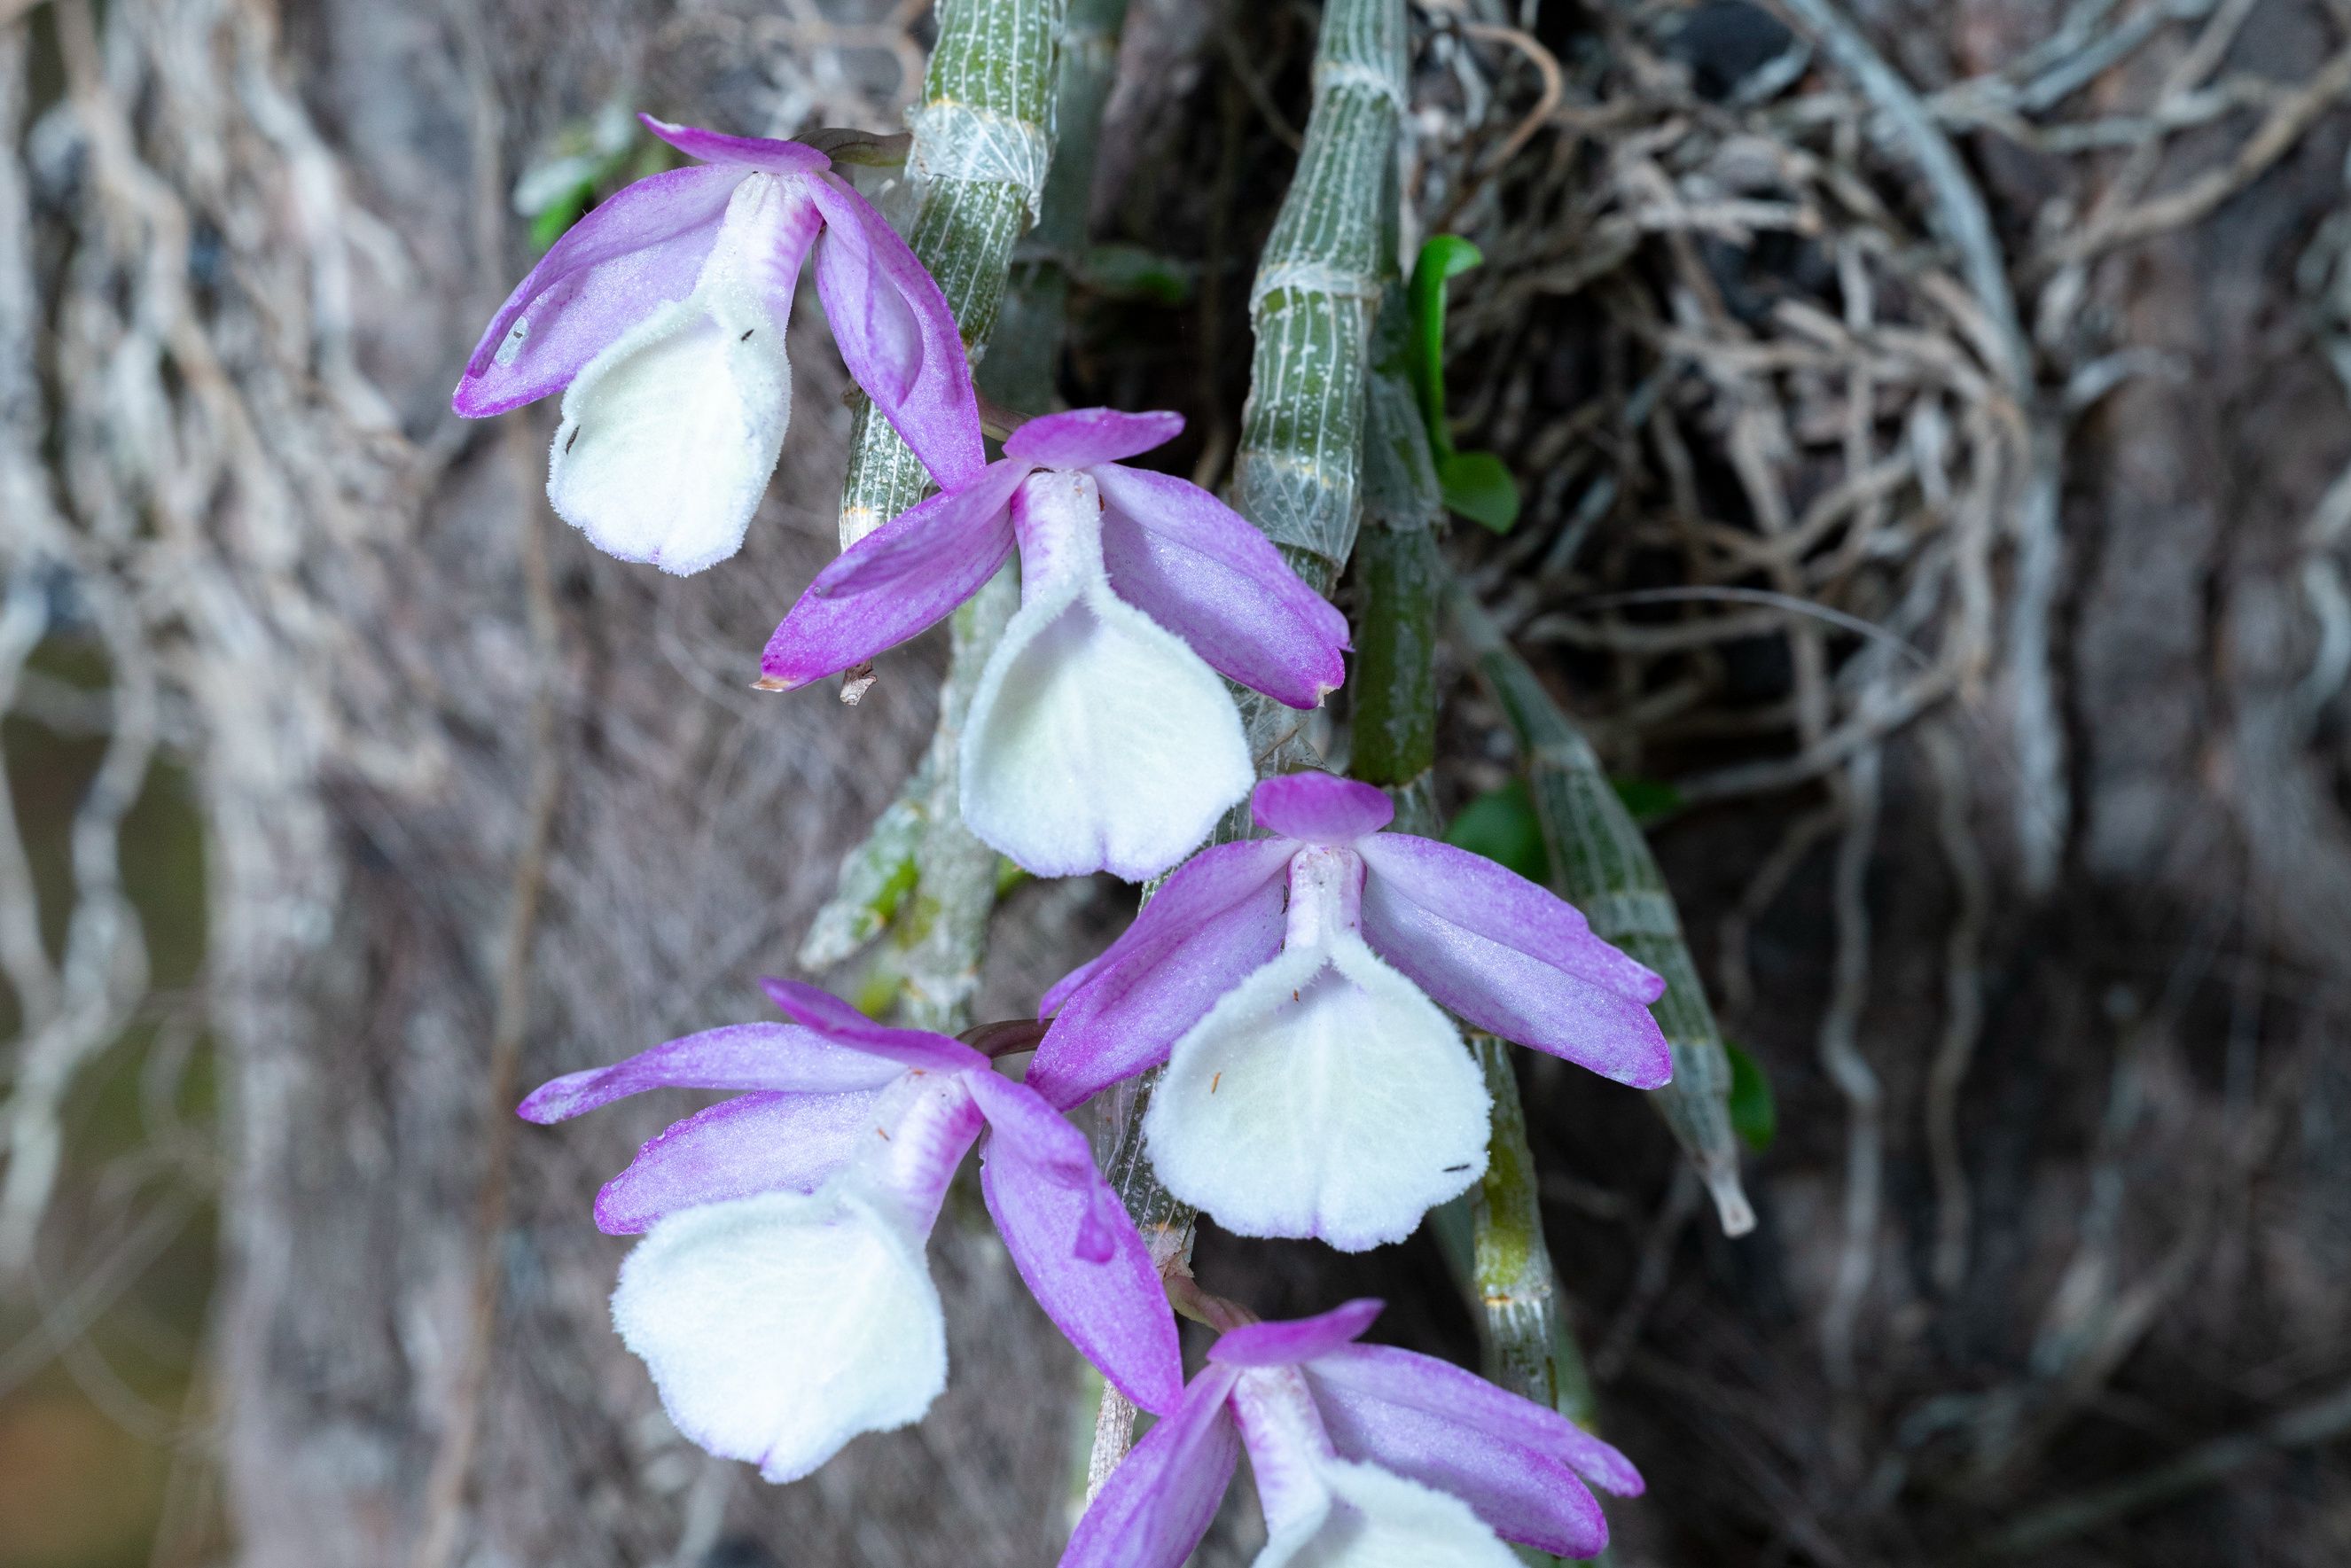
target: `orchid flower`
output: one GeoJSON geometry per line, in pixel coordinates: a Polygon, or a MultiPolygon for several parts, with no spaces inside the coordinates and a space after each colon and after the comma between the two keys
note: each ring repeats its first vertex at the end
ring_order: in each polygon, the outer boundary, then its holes
{"type": "Polygon", "coordinates": [[[1174,1413],[1159,1421],[1113,1472],[1076,1528],[1061,1568],[1179,1568],[1211,1523],[1243,1448],[1249,1454],[1269,1536],[1252,1568],[1515,1568],[1506,1539],[1557,1554],[1588,1558],[1606,1547],[1608,1527],[1590,1484],[1624,1496],[1643,1491],[1640,1474],[1620,1452],[1552,1410],[1502,1390],[1451,1364],[1401,1349],[1353,1343],[1381,1310],[1381,1301],[1360,1299],[1313,1319],[1235,1327],[1217,1341],[1174,1413]]]}
{"type": "Polygon", "coordinates": [[[593,209],[549,250],[491,319],[452,399],[456,413],[484,418],[563,390],[560,423],[551,449],[548,493],[555,510],[610,555],[690,575],[737,552],[778,460],[789,413],[790,377],[784,342],[799,275],[813,246],[818,292],[848,371],[942,485],[962,484],[978,471],[984,455],[967,359],[944,296],[903,241],[814,148],[790,141],[730,136],[640,117],[654,135],[701,162],[635,182],[593,209]]]}
{"type": "Polygon", "coordinates": [[[762,687],[787,690],[856,665],[940,621],[991,578],[1018,546],[1023,601],[983,672],[965,725],[961,754],[961,815],[977,837],[1036,874],[1066,877],[1106,869],[1131,881],[1156,875],[1194,848],[1249,788],[1255,773],[1238,713],[1219,674],[1296,708],[1311,708],[1344,680],[1345,619],[1291,570],[1276,548],[1238,515],[1196,485],[1119,462],[1164,444],[1183,428],[1180,414],[1086,409],[1032,419],[1010,434],[998,463],[909,510],[850,549],[818,576],[774,633],[762,657],[762,687]]]}
{"type": "Polygon", "coordinates": [[[1424,838],[1384,831],[1395,809],[1378,789],[1314,772],[1266,779],[1253,795],[1254,820],[1275,836],[1207,849],[1173,874],[1110,949],[1056,985],[1040,1007],[1053,1020],[1027,1080],[1053,1104],[1069,1109],[1112,1083],[1167,1061],[1144,1118],[1146,1149],[1167,1189],[1242,1236],[1317,1237],[1350,1251],[1403,1239],[1429,1207],[1463,1191],[1484,1172],[1490,1100],[1447,1009],[1476,1027],[1646,1089],[1670,1078],[1670,1049],[1646,1006],[1664,992],[1663,979],[1598,937],[1573,906],[1487,858],[1424,838]]]}
{"type": "Polygon", "coordinates": [[[737,1024],[673,1040],[606,1068],[573,1073],[542,1085],[519,1109],[531,1122],[556,1122],[648,1089],[671,1086],[747,1092],[670,1126],[599,1193],[595,1218],[607,1234],[645,1234],[622,1265],[611,1308],[622,1339],[647,1365],[673,1422],[715,1455],[757,1462],[770,1481],[806,1476],[861,1432],[893,1429],[917,1420],[946,1385],[946,1326],[923,1251],[956,1166],[986,1126],[982,1193],[1018,1270],[1049,1316],[1113,1385],[1147,1410],[1171,1410],[1180,1395],[1181,1365],[1173,1317],[1140,1235],[1094,1165],[1086,1138],[1031,1091],[995,1073],[983,1054],[942,1034],[883,1027],[815,987],[768,979],[768,994],[796,1022],[737,1024]]]}

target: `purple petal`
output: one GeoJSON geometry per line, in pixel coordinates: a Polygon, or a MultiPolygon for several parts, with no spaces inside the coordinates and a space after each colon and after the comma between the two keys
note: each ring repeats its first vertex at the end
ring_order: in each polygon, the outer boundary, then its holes
{"type": "Polygon", "coordinates": [[[789,1024],[762,1022],[726,1026],[665,1042],[608,1067],[569,1073],[542,1085],[523,1102],[517,1112],[526,1120],[542,1124],[559,1122],[647,1090],[664,1087],[730,1090],[757,1090],[824,1093],[875,1089],[903,1071],[901,1064],[834,1041],[811,1030],[789,1024]]]}
{"type": "Polygon", "coordinates": [[[1178,478],[1105,465],[1092,471],[1106,501],[1102,538],[1105,561],[1114,591],[1186,640],[1217,672],[1296,708],[1311,708],[1345,680],[1344,650],[1351,646],[1344,617],[1297,577],[1269,540],[1215,497],[1178,478]]]}
{"type": "Polygon", "coordinates": [[[988,1071],[974,1071],[965,1081],[992,1129],[983,1157],[982,1184],[986,1201],[1024,1282],[1061,1332],[1109,1380],[1142,1407],[1163,1415],[1175,1408],[1183,1393],[1182,1360],[1174,1316],[1147,1249],[1121,1202],[1096,1168],[1087,1139],[1033,1091],[988,1071]]]}
{"type": "Polygon", "coordinates": [[[1396,892],[1437,917],[1646,1004],[1659,999],[1666,988],[1665,979],[1593,933],[1584,915],[1562,899],[1486,857],[1429,838],[1386,832],[1358,846],[1374,877],[1387,880],[1396,892]]]}
{"type": "Polygon", "coordinates": [[[528,402],[566,386],[584,364],[655,308],[688,296],[716,241],[729,198],[747,174],[743,168],[705,166],[672,171],[633,183],[601,203],[566,232],[517,287],[488,324],[453,396],[453,408],[464,417],[486,417],[528,402]],[[499,360],[508,336],[527,318],[527,333],[499,360]]]}
{"type": "MultiPolygon", "coordinates": [[[[1671,1053],[1661,1030],[1643,1001],[1518,948],[1438,916],[1412,897],[1426,883],[1408,890],[1376,869],[1366,880],[1362,904],[1362,932],[1367,944],[1432,998],[1479,1029],[1573,1061],[1617,1082],[1645,1089],[1657,1087],[1671,1077],[1671,1053]]],[[[1361,845],[1366,852],[1393,835],[1382,835],[1361,845]]]]}
{"type": "Polygon", "coordinates": [[[1429,1356],[1388,1346],[1346,1344],[1318,1357],[1307,1370],[1326,1409],[1335,1401],[1364,1412],[1412,1411],[1483,1434],[1488,1440],[1527,1448],[1571,1469],[1594,1485],[1618,1495],[1639,1495],[1646,1486],[1637,1469],[1620,1451],[1551,1408],[1509,1392],[1464,1369],[1429,1356]]]}
{"type": "Polygon", "coordinates": [[[1373,786],[1320,772],[1299,772],[1268,779],[1258,786],[1252,797],[1253,817],[1259,825],[1286,837],[1310,843],[1346,846],[1378,831],[1394,820],[1394,806],[1385,794],[1373,786]]]}
{"type": "Polygon", "coordinates": [[[773,1003],[796,1020],[840,1046],[893,1061],[904,1067],[945,1071],[987,1070],[987,1059],[952,1038],[925,1030],[892,1028],[874,1022],[848,1003],[817,987],[799,982],[764,977],[758,983],[773,1003]]]}
{"type": "Polygon", "coordinates": [[[600,1191],[594,1208],[599,1229],[612,1235],[640,1234],[673,1210],[784,1189],[811,1193],[872,1134],[877,1091],[819,1094],[754,1092],[723,1103],[675,1124],[643,1145],[635,1160],[600,1191]]]}
{"type": "Polygon", "coordinates": [[[664,121],[642,111],[637,118],[654,136],[689,156],[708,163],[744,166],[776,173],[812,172],[830,169],[831,160],[822,151],[794,141],[735,136],[664,121]]]}
{"type": "Polygon", "coordinates": [[[1081,972],[1081,984],[1057,986],[1046,1002],[1059,1010],[1029,1068],[1028,1082],[1057,1107],[1075,1106],[1104,1087],[1164,1061],[1174,1043],[1226,993],[1280,951],[1287,890],[1284,873],[1295,846],[1275,839],[1217,846],[1196,855],[1175,873],[1109,951],[1081,972]]]}
{"type": "Polygon", "coordinates": [[[1066,411],[1030,419],[1011,433],[1003,444],[1006,455],[1042,466],[1063,469],[1086,468],[1116,462],[1155,448],[1180,434],[1185,423],[1182,414],[1165,410],[1130,414],[1102,407],[1066,411]]]}
{"type": "Polygon", "coordinates": [[[1180,1568],[1212,1523],[1238,1463],[1240,1443],[1226,1403],[1238,1373],[1211,1365],[1189,1385],[1176,1413],[1153,1427],[1112,1474],[1078,1524],[1059,1568],[1180,1568]]]}
{"type": "Polygon", "coordinates": [[[1307,1378],[1334,1448],[1343,1459],[1369,1463],[1459,1498],[1500,1536],[1559,1555],[1585,1559],[1597,1553],[1608,1542],[1607,1523],[1598,1501],[1572,1468],[1545,1453],[1462,1423],[1411,1407],[1358,1396],[1332,1385],[1319,1363],[1307,1368],[1307,1378]]]}
{"type": "Polygon", "coordinates": [[[1312,1360],[1360,1338],[1384,1307],[1379,1299],[1361,1298],[1313,1317],[1292,1321],[1252,1323],[1228,1332],[1208,1350],[1208,1360],[1220,1364],[1245,1367],[1280,1367],[1312,1360]]]}
{"type": "Polygon", "coordinates": [[[828,223],[817,250],[817,284],[829,321],[850,372],[941,486],[951,490],[970,481],[986,461],[967,353],[951,311],[935,281],[879,214],[838,176],[828,173],[811,178],[811,193],[828,223]]]}
{"type": "Polygon", "coordinates": [[[991,464],[967,486],[932,496],[857,542],[820,572],[773,633],[760,659],[763,683],[790,688],[852,667],[935,624],[985,584],[1004,563],[1015,545],[1008,500],[1029,470],[1023,463],[991,464]]]}
{"type": "Polygon", "coordinates": [[[1039,1018],[1050,1018],[1083,986],[1112,967],[1146,956],[1154,964],[1187,939],[1202,923],[1258,890],[1259,883],[1283,876],[1296,849],[1274,840],[1255,840],[1214,846],[1201,851],[1171,874],[1112,946],[1055,984],[1040,1003],[1039,1018]]]}

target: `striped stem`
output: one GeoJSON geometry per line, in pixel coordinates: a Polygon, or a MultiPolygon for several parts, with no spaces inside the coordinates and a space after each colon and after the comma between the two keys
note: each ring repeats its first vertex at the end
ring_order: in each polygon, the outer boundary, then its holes
{"type": "MultiPolygon", "coordinates": [[[[942,288],[968,350],[986,343],[994,329],[1016,241],[1039,211],[1052,155],[1056,43],[1068,0],[939,0],[937,38],[925,75],[924,101],[908,112],[913,136],[907,164],[917,203],[908,244],[942,288]]],[[[896,433],[862,400],[854,415],[839,528],[843,549],[921,499],[931,477],[896,433]]]]}
{"type": "Polygon", "coordinates": [[[1404,105],[1406,30],[1402,0],[1329,0],[1313,66],[1312,105],[1299,167],[1263,251],[1250,298],[1255,348],[1234,481],[1236,506],[1278,544],[1318,557],[1332,580],[1352,553],[1358,520],[1368,345],[1383,277],[1394,270],[1391,210],[1395,198],[1395,139],[1404,105]]]}
{"type": "Polygon", "coordinates": [[[1129,0],[1071,0],[1058,43],[1057,141],[1037,223],[1018,246],[997,325],[977,374],[982,393],[1001,408],[1031,414],[1058,406],[1056,366],[1064,334],[1070,282],[1088,239],[1088,221],[1102,119],[1114,78],[1119,37],[1129,0]]]}

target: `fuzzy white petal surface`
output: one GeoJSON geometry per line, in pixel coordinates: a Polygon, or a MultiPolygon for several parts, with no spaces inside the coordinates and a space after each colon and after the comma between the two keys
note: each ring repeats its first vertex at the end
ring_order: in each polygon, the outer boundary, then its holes
{"type": "Polygon", "coordinates": [[[894,1429],[919,1419],[946,1385],[946,1357],[942,1308],[923,1255],[923,1239],[839,1182],[810,1196],[786,1192],[690,1208],[661,1220],[625,1260],[612,1300],[613,1318],[623,1342],[646,1363],[671,1418],[687,1437],[714,1454],[757,1463],[770,1481],[806,1476],[862,1432],[894,1429]]]}
{"type": "Polygon", "coordinates": [[[1519,1559],[1462,1500],[1373,1466],[1332,1460],[1323,1467],[1321,1477],[1330,1494],[1330,1508],[1318,1519],[1304,1519],[1273,1533],[1251,1568],[1518,1568],[1519,1559]]]}
{"type": "Polygon", "coordinates": [[[1485,1170],[1489,1100],[1480,1073],[1450,1020],[1412,984],[1372,954],[1356,936],[1342,931],[1324,945],[1293,946],[1228,993],[1174,1046],[1165,1080],[1152,1096],[1145,1124],[1150,1158],[1169,1191],[1209,1213],[1225,1228],[1246,1236],[1318,1237],[1342,1250],[1359,1250],[1407,1237],[1427,1208],[1467,1189],[1485,1170]]]}
{"type": "Polygon", "coordinates": [[[1137,882],[1168,869],[1206,839],[1220,815],[1249,790],[1255,778],[1238,715],[1222,680],[1181,640],[1114,596],[1097,572],[1023,603],[985,670],[969,711],[962,747],[962,811],[975,835],[1038,876],[1070,876],[1104,870],[1137,882]]]}
{"type": "Polygon", "coordinates": [[[705,290],[661,308],[592,360],[567,391],[550,458],[549,497],[556,511],[607,553],[684,576],[722,560],[737,551],[778,460],[789,413],[790,381],[781,327],[748,311],[726,308],[705,290]]]}

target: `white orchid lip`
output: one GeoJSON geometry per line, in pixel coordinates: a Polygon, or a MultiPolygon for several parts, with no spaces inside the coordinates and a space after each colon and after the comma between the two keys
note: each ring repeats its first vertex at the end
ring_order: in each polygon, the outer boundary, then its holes
{"type": "Polygon", "coordinates": [[[1131,881],[1165,870],[1206,838],[1222,813],[1246,794],[1255,777],[1238,712],[1222,681],[1187,643],[1113,592],[1103,563],[1100,495],[1092,476],[1081,471],[1040,470],[1024,477],[1010,504],[1022,564],[1022,603],[983,673],[966,723],[961,753],[963,817],[977,836],[1037,875],[1063,876],[1108,870],[1131,881]]]}
{"type": "Polygon", "coordinates": [[[1314,1467],[1323,1505],[1318,1512],[1284,1528],[1275,1526],[1269,1508],[1269,1541],[1251,1568],[1516,1568],[1520,1560],[1463,1500],[1372,1464],[1332,1459],[1314,1467]]]}
{"type": "Polygon", "coordinates": [[[624,1342],[648,1365],[665,1408],[682,1432],[712,1453],[758,1463],[768,1479],[783,1481],[807,1475],[862,1432],[895,1428],[919,1419],[946,1385],[944,1315],[924,1257],[924,1229],[908,1224],[895,1204],[877,1202],[854,1181],[836,1180],[811,1196],[783,1192],[687,1208],[659,1222],[625,1260],[612,1301],[613,1321],[624,1342]]]}
{"type": "Polygon", "coordinates": [[[958,1074],[906,1070],[872,1096],[867,1131],[845,1164],[811,1194],[778,1192],[684,1208],[658,1222],[625,1262],[612,1301],[614,1322],[627,1345],[646,1363],[666,1407],[682,1431],[713,1453],[758,1463],[766,1479],[783,1482],[808,1474],[859,1433],[891,1429],[918,1420],[946,1384],[945,1320],[925,1256],[927,1238],[960,1159],[976,1137],[982,1117],[958,1074]]]}
{"type": "Polygon", "coordinates": [[[791,280],[820,227],[818,210],[797,190],[802,177],[753,172],[737,186],[691,295],[654,309],[590,361],[567,389],[550,456],[548,495],[557,512],[608,553],[685,576],[728,558],[738,550],[779,455],[789,416],[791,380],[785,342],[791,280]]]}
{"type": "Polygon", "coordinates": [[[1292,857],[1282,951],[1219,998],[1176,1043],[1145,1115],[1145,1145],[1167,1189],[1242,1236],[1317,1237],[1345,1251],[1402,1240],[1431,1207],[1462,1192],[1485,1171],[1489,1096],[1451,1020],[1416,988],[1369,950],[1359,933],[1364,863],[1351,848],[1308,845],[1292,857]]]}
{"type": "Polygon", "coordinates": [[[1463,1501],[1374,1464],[1341,1459],[1307,1378],[1297,1365],[1283,1365],[1244,1370],[1233,1385],[1229,1405],[1250,1463],[1270,1539],[1252,1568],[1280,1568],[1311,1563],[1317,1568],[1508,1568],[1519,1561],[1463,1501]]]}

